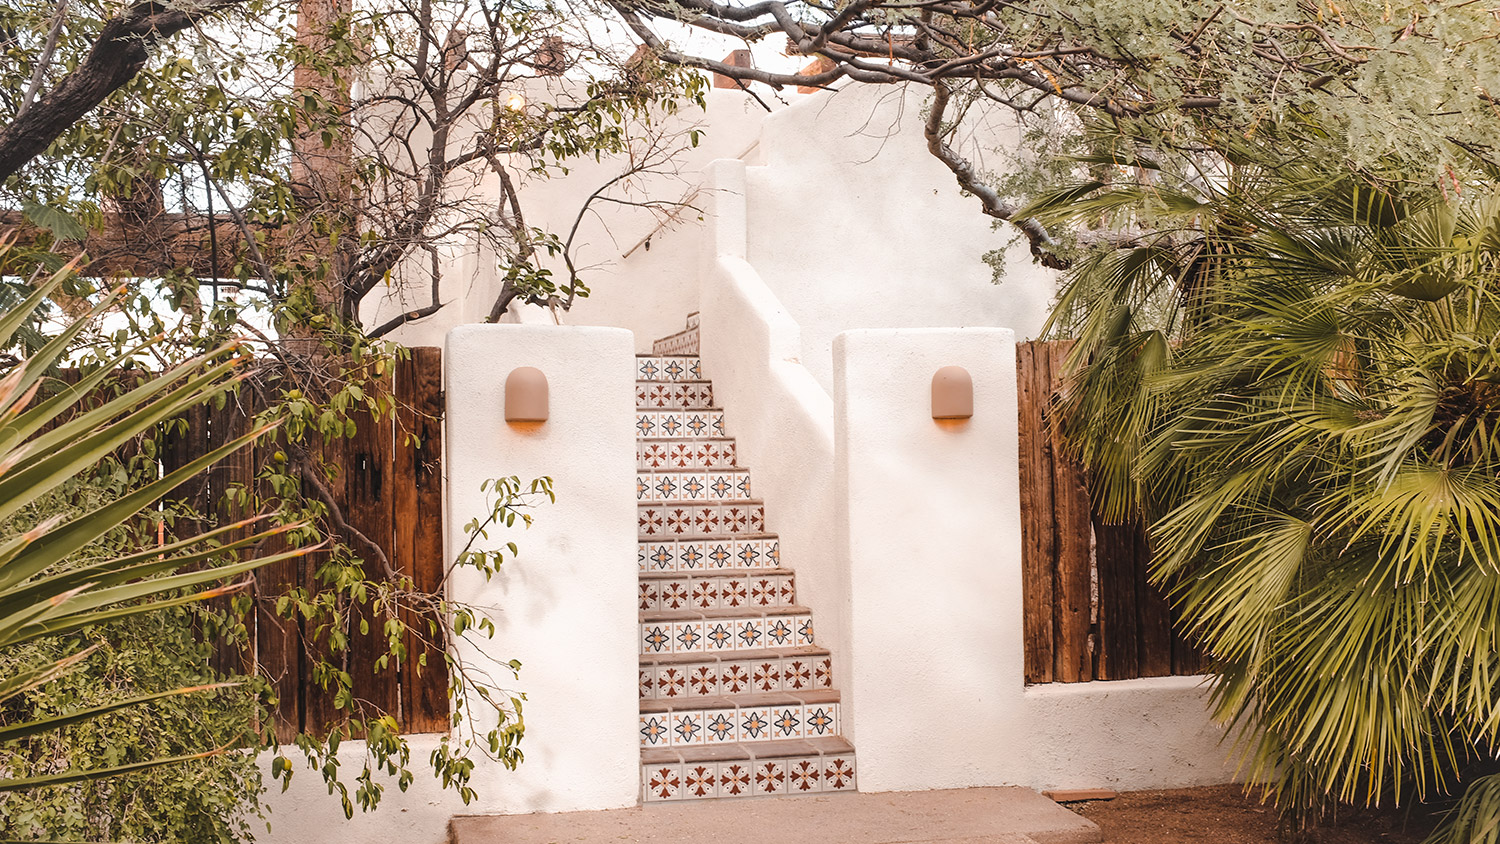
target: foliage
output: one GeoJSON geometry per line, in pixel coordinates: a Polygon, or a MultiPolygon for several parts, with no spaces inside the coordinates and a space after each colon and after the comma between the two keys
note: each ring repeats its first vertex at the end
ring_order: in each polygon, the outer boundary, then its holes
{"type": "MultiPolygon", "coordinates": [[[[74,323],[0,378],[0,586],[0,661],[7,667],[0,682],[0,757],[6,769],[0,793],[66,786],[87,794],[105,779],[217,755],[238,736],[217,747],[188,746],[223,733],[223,723],[207,718],[177,737],[142,729],[136,742],[122,742],[108,734],[142,719],[142,706],[189,715],[180,696],[222,692],[221,684],[161,688],[159,684],[179,677],[198,662],[190,655],[143,667],[126,650],[83,642],[169,617],[198,602],[235,590],[238,586],[200,588],[239,577],[261,565],[302,555],[301,549],[266,555],[234,553],[281,534],[297,525],[250,532],[246,521],[184,540],[147,545],[139,541],[139,515],[188,478],[252,441],[264,431],[258,429],[170,472],[132,483],[124,470],[94,477],[93,471],[134,438],[229,388],[240,359],[230,347],[118,388],[114,395],[86,405],[81,400],[96,394],[129,355],[117,358],[50,397],[39,393],[44,375],[70,347],[86,321],[74,323]],[[100,683],[85,671],[103,665],[112,668],[112,682],[100,683]]],[[[204,808],[215,818],[207,822],[216,838],[227,836],[241,797],[233,791],[207,797],[228,802],[212,808],[187,800],[176,806],[182,828],[202,829],[204,808]]],[[[29,298],[0,315],[0,345],[8,345],[17,328],[72,274],[70,268],[39,278],[29,298]]],[[[28,802],[7,797],[7,814],[16,824],[74,827],[102,821],[72,812],[36,812],[48,802],[28,802]]],[[[245,774],[232,763],[217,765],[217,771],[239,785],[245,774]]],[[[128,809],[112,820],[127,827],[141,820],[128,809]]],[[[115,300],[108,295],[89,316],[95,318],[115,300]]],[[[165,783],[182,781],[156,772],[152,779],[165,783]]]]}
{"type": "MultiPolygon", "coordinates": [[[[0,676],[13,676],[29,665],[56,662],[81,651],[85,656],[65,675],[7,701],[0,723],[64,714],[171,689],[218,686],[186,695],[173,695],[35,735],[0,748],[0,776],[51,774],[96,763],[112,766],[247,744],[246,730],[257,718],[257,699],[248,686],[225,686],[209,664],[212,649],[203,635],[219,619],[205,607],[189,605],[133,617],[61,637],[40,639],[0,654],[0,676]]],[[[0,794],[0,838],[29,840],[41,837],[81,840],[232,842],[248,839],[262,779],[255,757],[242,753],[221,753],[200,759],[117,776],[0,794]]],[[[16,515],[1,533],[9,536],[56,514],[78,515],[130,490],[133,475],[121,461],[109,458],[100,467],[73,479],[16,515]]],[[[64,565],[89,564],[155,544],[160,516],[146,512],[73,555],[64,565]]]]}
{"type": "MultiPolygon", "coordinates": [[[[1213,656],[1215,711],[1226,722],[1245,721],[1246,773],[1302,822],[1334,802],[1403,802],[1452,792],[1463,785],[1473,765],[1500,750],[1500,689],[1493,634],[1500,619],[1500,485],[1500,200],[1492,181],[1429,184],[1397,167],[1332,166],[1295,150],[1237,139],[1173,156],[1127,135],[1104,157],[1130,175],[1107,184],[1093,179],[1056,192],[1032,209],[1052,225],[1109,218],[1118,240],[1095,250],[1068,275],[1055,318],[1077,332],[1061,419],[1068,440],[1091,469],[1109,517],[1145,516],[1154,549],[1153,580],[1170,586],[1188,631],[1213,656]]],[[[1498,818],[1492,787],[1481,779],[1465,811],[1483,806],[1480,827],[1498,818]]]]}

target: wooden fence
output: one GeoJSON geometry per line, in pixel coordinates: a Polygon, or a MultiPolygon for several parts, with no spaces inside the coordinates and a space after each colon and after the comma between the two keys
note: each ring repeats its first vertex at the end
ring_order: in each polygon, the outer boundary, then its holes
{"type": "MultiPolygon", "coordinates": [[[[399,411],[378,422],[363,413],[355,417],[357,435],[322,446],[322,459],[339,470],[326,486],[350,525],[380,546],[394,572],[411,577],[416,591],[442,593],[443,564],[441,351],[436,348],[412,348],[410,361],[399,361],[390,383],[399,411]]],[[[318,732],[336,719],[331,696],[313,678],[314,655],[324,652],[314,624],[277,615],[276,600],[294,587],[316,588],[315,571],[327,557],[316,554],[264,567],[254,574],[255,610],[246,622],[254,645],[247,654],[223,653],[221,667],[257,671],[272,682],[278,695],[277,732],[285,740],[302,730],[318,732]]],[[[395,716],[406,732],[444,732],[448,726],[448,676],[440,639],[429,641],[426,619],[403,607],[402,618],[423,634],[407,636],[408,660],[376,672],[377,661],[387,650],[383,618],[352,615],[349,648],[332,661],[351,676],[354,696],[366,710],[395,716]],[[369,633],[360,633],[361,622],[368,622],[369,633]]],[[[251,430],[252,418],[262,409],[247,390],[221,408],[202,406],[190,410],[186,434],[169,438],[160,459],[169,470],[251,430]]],[[[278,445],[266,437],[179,488],[176,494],[199,511],[234,519],[243,515],[224,504],[225,492],[239,485],[257,485],[257,471],[277,458],[278,445]]],[[[366,576],[378,580],[387,576],[374,561],[366,559],[366,576]]]]}
{"type": "Polygon", "coordinates": [[[1023,621],[1025,652],[1025,681],[1029,684],[1197,674],[1204,670],[1201,653],[1173,633],[1171,609],[1164,594],[1146,580],[1150,551],[1140,525],[1106,525],[1093,509],[1085,471],[1065,458],[1054,444],[1048,416],[1069,344],[1037,341],[1017,345],[1023,573],[1023,621]]]}

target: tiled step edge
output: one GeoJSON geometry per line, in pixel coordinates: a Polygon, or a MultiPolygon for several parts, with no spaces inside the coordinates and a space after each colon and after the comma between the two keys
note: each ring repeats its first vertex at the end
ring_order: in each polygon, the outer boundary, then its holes
{"type": "Polygon", "coordinates": [[[650,471],[680,469],[695,469],[710,470],[739,468],[736,464],[736,443],[732,438],[720,437],[690,438],[646,438],[638,437],[636,445],[638,471],[650,471]]]}
{"type": "Polygon", "coordinates": [[[780,566],[779,538],[774,534],[762,534],[757,536],[722,537],[711,539],[657,539],[638,542],[638,571],[704,573],[733,568],[775,568],[780,566]]]}
{"type": "Polygon", "coordinates": [[[743,502],[716,503],[712,502],[670,502],[663,504],[638,502],[638,541],[650,541],[669,538],[673,539],[731,537],[760,534],[765,532],[765,504],[757,499],[743,502]]]}
{"type": "Polygon", "coordinates": [[[699,329],[696,325],[692,325],[688,328],[675,334],[654,341],[652,350],[654,355],[678,355],[687,354],[696,355],[700,349],[699,329]]]}
{"type": "MultiPolygon", "coordinates": [[[[643,711],[639,717],[639,739],[642,749],[706,747],[722,745],[819,738],[839,735],[839,705],[837,700],[817,702],[786,700],[758,705],[717,698],[684,707],[679,700],[677,708],[667,711],[643,711]]],[[[664,701],[644,701],[655,704],[664,701]]]]}
{"type": "Polygon", "coordinates": [[[674,469],[676,470],[637,471],[637,502],[664,503],[671,501],[695,502],[700,501],[753,501],[751,476],[747,469],[674,469]]]}
{"type": "Polygon", "coordinates": [[[636,380],[652,382],[705,381],[700,360],[696,355],[689,356],[655,355],[649,356],[640,355],[636,356],[636,380]]]}
{"type": "Polygon", "coordinates": [[[636,381],[636,405],[638,409],[722,409],[714,407],[712,383],[708,381],[683,381],[671,382],[649,381],[636,381]]]}
{"type": "Polygon", "coordinates": [[[764,743],[751,745],[653,750],[642,751],[642,781],[644,798],[647,803],[678,800],[849,792],[856,790],[856,758],[852,746],[841,737],[822,739],[764,743]]]}
{"type": "Polygon", "coordinates": [[[638,439],[651,439],[656,438],[694,440],[726,438],[723,410],[714,409],[692,410],[645,410],[637,409],[635,426],[638,439]]]}
{"type": "Polygon", "coordinates": [[[760,608],[795,605],[794,575],[790,570],[778,569],[690,574],[675,572],[640,572],[638,584],[638,609],[643,612],[694,610],[736,609],[754,607],[760,608]]]}
{"type": "Polygon", "coordinates": [[[832,689],[832,659],[827,655],[802,657],[792,656],[753,657],[730,654],[719,660],[676,663],[649,663],[639,666],[639,689],[641,702],[691,704],[696,701],[755,693],[783,692],[796,693],[832,689]]]}
{"type": "Polygon", "coordinates": [[[642,613],[643,618],[638,627],[638,653],[643,655],[678,654],[701,654],[707,657],[719,654],[778,647],[795,647],[816,645],[815,632],[811,614],[804,606],[777,607],[703,611],[699,613],[642,613]]]}

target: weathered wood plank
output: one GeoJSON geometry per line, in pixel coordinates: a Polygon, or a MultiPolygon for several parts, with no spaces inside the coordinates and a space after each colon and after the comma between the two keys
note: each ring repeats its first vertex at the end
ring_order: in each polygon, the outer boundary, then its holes
{"type": "Polygon", "coordinates": [[[1095,556],[1098,580],[1098,679],[1116,680],[1140,677],[1140,642],[1136,596],[1138,524],[1110,525],[1096,512],[1094,516],[1095,556]]]}
{"type": "Polygon", "coordinates": [[[1053,587],[1056,540],[1054,517],[1052,469],[1044,409],[1050,392],[1048,356],[1044,344],[1034,341],[1017,345],[1019,434],[1020,502],[1022,539],[1024,675],[1027,684],[1052,682],[1054,664],[1053,587]]]}
{"type": "MultiPolygon", "coordinates": [[[[402,571],[412,577],[415,591],[443,595],[446,564],[443,552],[442,431],[443,402],[441,349],[434,347],[413,348],[411,360],[402,362],[397,369],[398,410],[394,451],[396,548],[403,558],[402,571]]],[[[444,657],[446,645],[443,620],[434,613],[419,613],[409,606],[403,609],[403,619],[411,630],[407,638],[408,660],[402,671],[401,702],[404,728],[409,732],[444,732],[449,728],[448,669],[444,657]]]]}
{"type": "MultiPolygon", "coordinates": [[[[1053,437],[1052,458],[1057,535],[1055,594],[1056,600],[1054,677],[1059,682],[1076,682],[1093,680],[1093,671],[1090,639],[1093,605],[1092,562],[1091,557],[1092,531],[1090,498],[1083,470],[1067,458],[1053,437]]],[[[1050,372],[1049,409],[1063,370],[1063,363],[1071,343],[1057,342],[1047,345],[1050,372]]]]}
{"type": "MultiPolygon", "coordinates": [[[[386,558],[386,564],[394,567],[394,511],[391,490],[393,421],[390,414],[379,420],[364,412],[355,415],[356,432],[353,437],[335,442],[342,448],[343,494],[340,503],[350,526],[379,548],[386,558]]],[[[348,662],[355,698],[371,717],[375,715],[396,715],[400,712],[397,670],[387,662],[382,669],[381,659],[388,649],[384,626],[391,610],[390,606],[377,607],[372,603],[351,607],[348,662]]],[[[364,560],[365,577],[374,583],[388,580],[387,572],[375,555],[351,537],[348,543],[364,560]]]]}
{"type": "Polygon", "coordinates": [[[1169,603],[1163,590],[1148,582],[1150,551],[1144,532],[1140,531],[1137,538],[1138,557],[1136,597],[1140,608],[1141,663],[1139,677],[1167,676],[1173,673],[1173,635],[1169,603]]]}

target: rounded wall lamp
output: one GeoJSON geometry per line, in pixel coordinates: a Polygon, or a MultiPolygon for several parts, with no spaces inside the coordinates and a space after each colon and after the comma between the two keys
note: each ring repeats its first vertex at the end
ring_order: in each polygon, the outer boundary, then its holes
{"type": "Polygon", "coordinates": [[[973,416],[973,381],[967,370],[958,366],[944,366],[933,375],[931,389],[931,413],[933,419],[967,419],[973,416]]]}
{"type": "Polygon", "coordinates": [[[549,407],[549,389],[546,376],[536,367],[522,366],[512,371],[506,379],[504,394],[504,412],[506,422],[543,422],[548,419],[549,407]]]}

